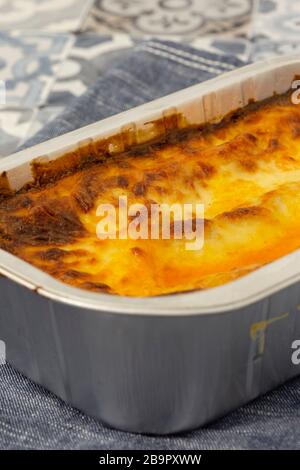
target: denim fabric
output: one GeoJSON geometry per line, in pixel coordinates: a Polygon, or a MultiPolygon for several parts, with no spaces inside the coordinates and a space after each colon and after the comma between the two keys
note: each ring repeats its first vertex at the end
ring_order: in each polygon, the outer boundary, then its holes
{"type": "MultiPolygon", "coordinates": [[[[300,379],[296,379],[215,422],[196,431],[177,436],[161,437],[153,437],[129,434],[105,428],[100,422],[85,415],[66,404],[47,391],[31,382],[8,365],[0,366],[0,448],[25,448],[46,449],[50,448],[73,449],[165,449],[169,450],[184,449],[283,449],[300,449],[300,379]]],[[[237,58],[225,56],[218,56],[202,51],[194,51],[186,46],[156,41],[140,43],[132,50],[123,51],[105,64],[100,79],[87,93],[73,102],[71,106],[27,143],[26,146],[37,143],[166,94],[212,77],[218,74],[242,65],[237,58]]]]}
{"type": "Polygon", "coordinates": [[[58,117],[47,125],[36,135],[24,144],[23,148],[43,141],[50,138],[67,132],[128,109],[159,97],[213,77],[218,74],[232,70],[243,63],[234,57],[212,54],[205,51],[194,50],[187,46],[176,44],[176,48],[170,43],[158,41],[141,42],[133,48],[123,50],[111,56],[104,56],[102,65],[97,67],[102,71],[101,77],[87,92],[77,99],[58,117]]]}

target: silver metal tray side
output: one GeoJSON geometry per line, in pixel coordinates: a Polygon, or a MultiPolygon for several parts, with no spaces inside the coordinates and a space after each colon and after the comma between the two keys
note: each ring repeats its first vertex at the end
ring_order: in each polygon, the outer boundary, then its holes
{"type": "MultiPolygon", "coordinates": [[[[205,291],[143,299],[119,297],[82,291],[63,284],[8,253],[0,250],[0,323],[0,338],[6,342],[8,361],[27,376],[56,394],[64,400],[113,427],[127,431],[156,434],[167,434],[193,429],[249,401],[299,373],[299,368],[291,363],[292,342],[300,336],[300,268],[300,251],[291,254],[229,284],[205,291]]],[[[144,126],[148,128],[148,135],[153,136],[153,130],[150,120],[167,116],[174,112],[182,112],[190,123],[219,119],[230,110],[244,105],[252,98],[259,100],[288,90],[295,75],[299,74],[300,60],[297,56],[250,66],[177,93],[18,153],[0,162],[0,171],[6,171],[12,187],[17,189],[31,178],[30,162],[41,155],[49,159],[58,157],[70,149],[129,128],[141,138],[145,140],[144,126]]]]}
{"type": "Polygon", "coordinates": [[[300,337],[300,317],[298,309],[300,301],[300,287],[298,283],[257,302],[239,309],[222,313],[203,315],[143,315],[121,314],[71,306],[42,297],[34,291],[2,277],[0,281],[0,336],[6,343],[8,361],[32,380],[42,385],[67,402],[113,427],[126,431],[155,434],[168,434],[194,429],[214,419],[268,391],[299,373],[299,366],[292,365],[292,341],[300,337]]]}

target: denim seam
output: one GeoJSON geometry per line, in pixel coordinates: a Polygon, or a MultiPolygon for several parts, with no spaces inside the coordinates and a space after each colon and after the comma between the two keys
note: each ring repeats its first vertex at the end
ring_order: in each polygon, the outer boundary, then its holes
{"type": "Polygon", "coordinates": [[[223,62],[216,60],[209,59],[192,54],[186,51],[178,50],[172,47],[164,45],[165,44],[156,43],[149,41],[150,42],[146,45],[148,46],[163,50],[164,50],[173,54],[180,57],[185,57],[189,59],[194,62],[194,61],[205,64],[206,65],[219,66],[226,69],[231,70],[235,69],[236,67],[234,65],[223,62]]]}
{"type": "Polygon", "coordinates": [[[203,64],[192,62],[186,59],[182,59],[172,54],[146,46],[138,46],[138,50],[143,50],[145,51],[161,57],[164,58],[168,58],[182,65],[192,68],[194,68],[214,74],[219,74],[225,71],[223,70],[206,66],[203,64]]]}

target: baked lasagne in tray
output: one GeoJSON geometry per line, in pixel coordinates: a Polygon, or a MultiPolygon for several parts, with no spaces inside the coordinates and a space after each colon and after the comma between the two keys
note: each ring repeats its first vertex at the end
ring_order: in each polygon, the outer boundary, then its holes
{"type": "Polygon", "coordinates": [[[88,146],[79,153],[74,152],[49,163],[33,163],[34,181],[17,192],[8,190],[3,174],[0,205],[0,248],[10,252],[64,282],[83,289],[127,296],[153,296],[213,287],[233,280],[300,247],[300,107],[292,103],[288,93],[257,103],[251,103],[243,109],[228,114],[220,123],[182,129],[172,129],[166,134],[146,144],[134,147],[124,152],[109,157],[101,147],[88,146]],[[204,244],[202,250],[186,251],[185,239],[113,239],[101,240],[97,237],[96,229],[99,219],[95,211],[100,204],[111,204],[117,207],[119,196],[127,196],[129,204],[141,203],[148,207],[152,204],[199,203],[204,204],[204,244]]]}

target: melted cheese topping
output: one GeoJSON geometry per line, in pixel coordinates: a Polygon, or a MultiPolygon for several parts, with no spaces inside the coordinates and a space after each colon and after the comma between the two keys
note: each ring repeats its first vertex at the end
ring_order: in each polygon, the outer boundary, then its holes
{"type": "Polygon", "coordinates": [[[292,105],[287,98],[271,100],[231,118],[227,118],[222,125],[202,130],[193,129],[163,142],[112,157],[61,177],[58,181],[26,190],[2,200],[0,204],[0,247],[11,252],[60,280],[80,288],[129,296],[150,296],[213,287],[235,279],[298,248],[300,244],[300,106],[292,105]],[[186,251],[186,240],[131,240],[99,240],[96,235],[96,228],[99,221],[95,211],[100,203],[110,203],[117,207],[119,196],[128,196],[128,204],[141,203],[149,207],[151,203],[203,203],[205,208],[205,237],[203,249],[198,251],[186,251]]]}

